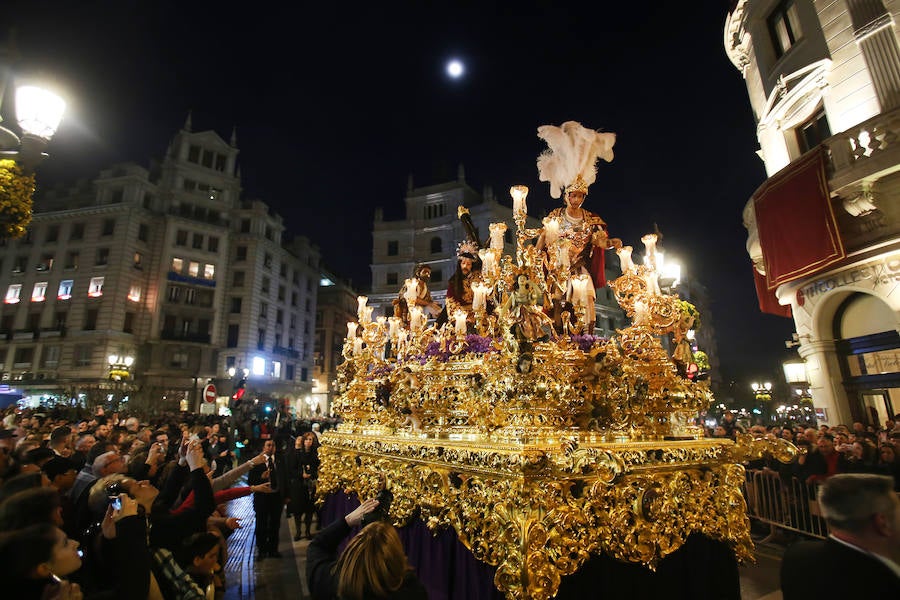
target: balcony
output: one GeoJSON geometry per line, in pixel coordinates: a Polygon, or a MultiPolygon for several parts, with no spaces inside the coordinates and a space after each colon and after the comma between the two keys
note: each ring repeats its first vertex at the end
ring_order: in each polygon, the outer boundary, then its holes
{"type": "Polygon", "coordinates": [[[292,349],[279,346],[274,346],[272,350],[274,354],[294,359],[299,359],[299,352],[292,349]]]}
{"type": "Polygon", "coordinates": [[[210,334],[204,334],[198,333],[167,330],[163,330],[160,335],[160,339],[170,341],[178,341],[196,343],[209,344],[211,340],[210,334]]]}

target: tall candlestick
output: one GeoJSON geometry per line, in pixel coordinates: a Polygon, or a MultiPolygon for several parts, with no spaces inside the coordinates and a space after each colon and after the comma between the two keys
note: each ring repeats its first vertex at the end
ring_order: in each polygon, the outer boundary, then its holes
{"type": "Polygon", "coordinates": [[[657,235],[652,233],[642,236],[641,240],[645,246],[645,255],[644,264],[651,269],[656,270],[656,258],[655,260],[656,249],[657,235]]]}
{"type": "Polygon", "coordinates": [[[474,312],[484,309],[486,305],[486,297],[492,288],[488,285],[484,283],[475,281],[472,285],[473,297],[472,307],[474,312]]]}
{"type": "Polygon", "coordinates": [[[363,342],[362,338],[356,337],[353,341],[353,352],[354,356],[358,356],[362,351],[363,342]]]}
{"type": "Polygon", "coordinates": [[[527,186],[521,185],[517,185],[510,188],[510,193],[513,199],[513,208],[514,216],[518,214],[527,214],[527,208],[526,199],[528,192],[527,186]]]}
{"type": "Polygon", "coordinates": [[[590,278],[582,272],[571,280],[573,290],[572,297],[572,304],[575,306],[583,306],[587,305],[588,291],[588,287],[590,284],[590,278]]]}
{"type": "Polygon", "coordinates": [[[356,322],[347,322],[348,333],[347,338],[352,339],[356,337],[358,325],[356,322]]]}
{"type": "Polygon", "coordinates": [[[467,312],[461,309],[457,309],[453,314],[455,322],[455,331],[457,335],[465,335],[467,330],[466,320],[467,318],[467,312]]]}
{"type": "Polygon", "coordinates": [[[405,279],[404,290],[404,298],[408,306],[414,305],[417,298],[417,279],[413,278],[405,279]]]}
{"type": "Polygon", "coordinates": [[[493,249],[502,251],[504,247],[504,236],[508,226],[504,223],[500,222],[498,223],[492,223],[489,225],[490,237],[490,248],[493,249]]]}
{"type": "Polygon", "coordinates": [[[364,324],[369,324],[372,320],[371,318],[374,308],[373,306],[366,306],[362,308],[362,313],[361,322],[364,324]]]}
{"type": "Polygon", "coordinates": [[[496,276],[497,266],[496,257],[493,249],[488,248],[479,250],[479,256],[482,262],[482,270],[488,277],[492,277],[496,276]]]}
{"type": "Polygon", "coordinates": [[[616,251],[617,254],[620,260],[620,266],[623,274],[635,273],[636,267],[633,262],[632,257],[632,253],[633,249],[632,246],[624,246],[616,251]]]}
{"type": "Polygon", "coordinates": [[[410,322],[410,331],[417,332],[421,328],[423,319],[423,313],[421,307],[417,306],[409,306],[410,322]]]}
{"type": "Polygon", "coordinates": [[[363,310],[366,306],[367,300],[367,296],[358,296],[357,301],[358,299],[358,319],[363,323],[363,316],[364,310],[363,310]]]}
{"type": "Polygon", "coordinates": [[[559,229],[560,225],[558,219],[551,217],[545,217],[543,220],[545,241],[545,245],[552,245],[559,237],[559,229]]]}
{"type": "Polygon", "coordinates": [[[390,317],[388,320],[389,330],[388,334],[391,340],[396,340],[399,334],[400,325],[400,321],[401,321],[399,317],[390,317]]]}

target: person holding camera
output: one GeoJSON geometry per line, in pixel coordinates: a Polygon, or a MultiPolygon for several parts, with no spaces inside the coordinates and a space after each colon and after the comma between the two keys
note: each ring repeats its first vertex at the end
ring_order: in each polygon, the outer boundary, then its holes
{"type": "Polygon", "coordinates": [[[307,576],[309,589],[314,600],[361,600],[366,599],[389,600],[427,600],[427,592],[409,564],[396,529],[385,520],[391,497],[389,491],[383,489],[378,498],[367,499],[356,509],[316,534],[307,550],[307,576]],[[348,543],[343,552],[338,556],[337,548],[354,527],[363,527],[348,543]]]}

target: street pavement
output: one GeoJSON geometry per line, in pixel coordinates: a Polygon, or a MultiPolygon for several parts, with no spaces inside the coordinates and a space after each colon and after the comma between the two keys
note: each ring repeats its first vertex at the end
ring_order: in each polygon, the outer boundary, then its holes
{"type": "MultiPolygon", "coordinates": [[[[225,567],[227,586],[225,600],[305,600],[310,598],[305,576],[306,547],[310,544],[308,540],[293,542],[294,529],[292,520],[283,517],[279,543],[280,558],[267,558],[261,561],[257,560],[254,540],[255,522],[251,495],[234,500],[228,504],[228,515],[240,518],[243,526],[228,539],[229,557],[225,567]]],[[[742,600],[782,600],[779,588],[779,570],[784,549],[783,538],[774,542],[757,542],[755,554],[756,562],[740,567],[740,576],[742,600]]]]}

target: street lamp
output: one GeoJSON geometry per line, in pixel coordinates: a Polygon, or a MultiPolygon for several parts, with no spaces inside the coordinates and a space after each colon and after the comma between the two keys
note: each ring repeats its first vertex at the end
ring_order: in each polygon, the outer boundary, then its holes
{"type": "Polygon", "coordinates": [[[751,388],[756,396],[757,400],[767,400],[771,398],[771,394],[772,386],[771,382],[767,381],[763,383],[755,382],[751,383],[751,388]]]}
{"type": "MultiPolygon", "coordinates": [[[[135,360],[133,356],[124,354],[110,354],[107,359],[108,361],[108,376],[110,380],[114,382],[115,389],[120,391],[125,389],[125,382],[131,379],[132,375],[131,370],[135,360]]],[[[121,398],[116,398],[117,403],[121,398]]]]}
{"type": "MultiPolygon", "coordinates": [[[[58,96],[42,88],[31,85],[17,87],[14,101],[16,118],[20,134],[0,124],[0,201],[8,206],[0,220],[0,237],[21,237],[31,221],[34,184],[33,170],[47,156],[44,151],[58,127],[65,109],[65,102],[58,96]]],[[[0,55],[0,121],[2,121],[2,109],[10,72],[4,56],[0,55]]]]}

